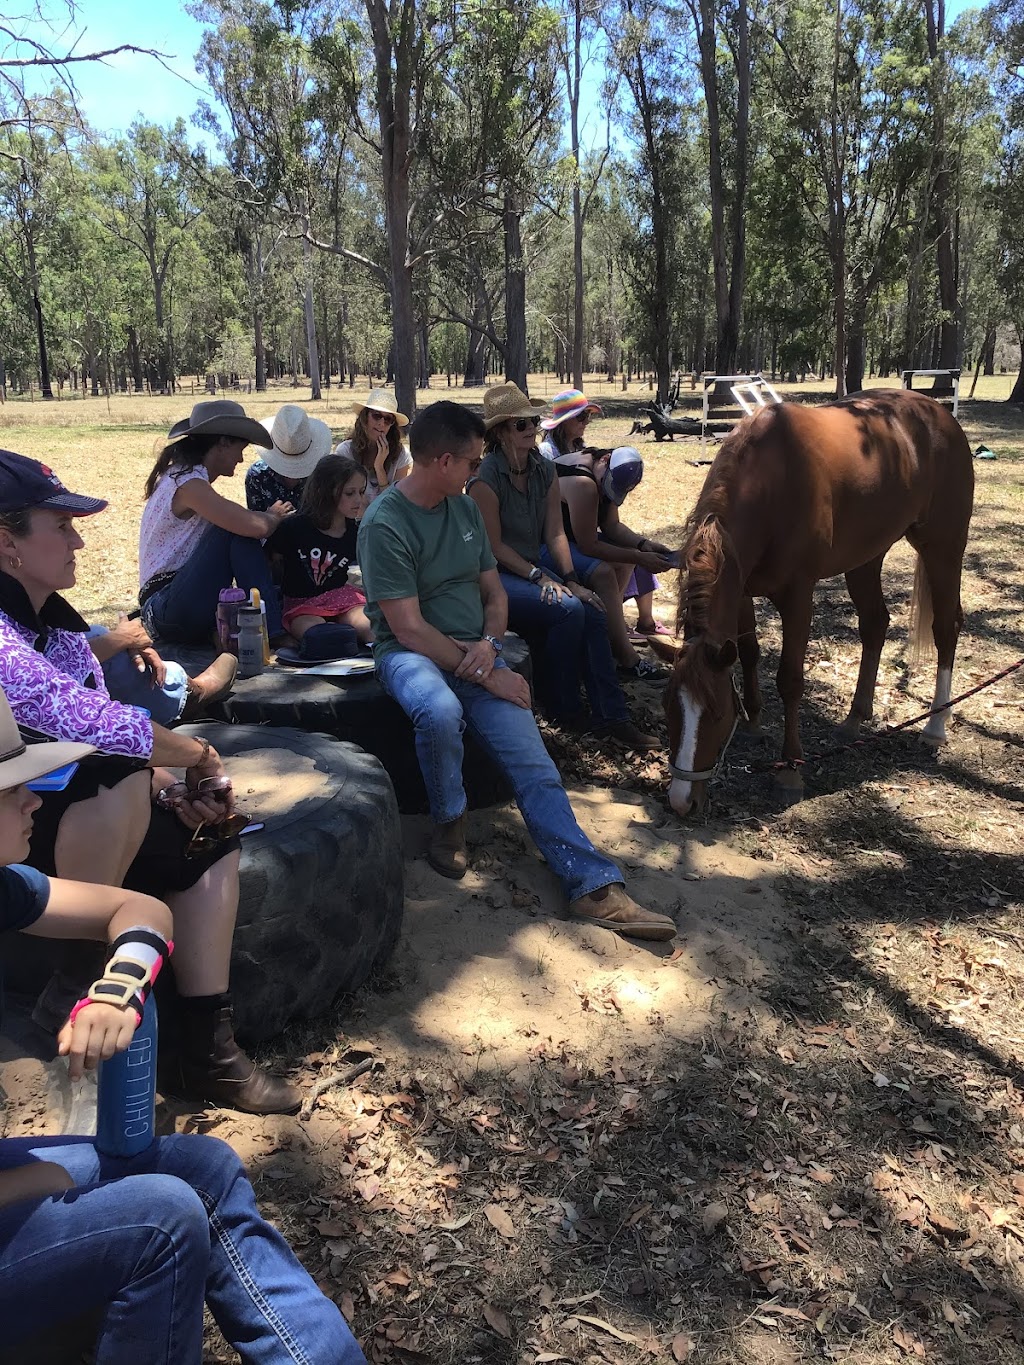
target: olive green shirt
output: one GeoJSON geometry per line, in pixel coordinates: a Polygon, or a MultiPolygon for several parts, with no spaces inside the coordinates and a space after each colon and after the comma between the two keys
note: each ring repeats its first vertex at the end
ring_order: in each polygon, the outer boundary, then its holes
{"type": "Polygon", "coordinates": [[[506,456],[500,449],[492,449],[484,458],[477,477],[493,490],[498,500],[502,541],[532,564],[537,562],[544,539],[548,494],[555,475],[554,465],[535,448],[530,453],[525,491],[514,486],[506,456]]]}
{"type": "Polygon", "coordinates": [[[479,581],[481,573],[496,567],[481,513],[473,500],[464,495],[446,497],[435,508],[423,509],[403,494],[399,482],[377,497],[364,514],[358,536],[358,561],[367,598],[367,612],[375,632],[374,656],[378,658],[404,649],[393,634],[379,603],[394,599],[417,598],[423,619],[445,635],[461,640],[480,640],[484,630],[484,612],[479,581]]]}

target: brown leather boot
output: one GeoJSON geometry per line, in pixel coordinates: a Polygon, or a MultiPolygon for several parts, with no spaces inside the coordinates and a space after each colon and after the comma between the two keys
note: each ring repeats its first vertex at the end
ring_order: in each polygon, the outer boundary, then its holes
{"type": "Polygon", "coordinates": [[[453,880],[460,880],[466,875],[467,863],[465,828],[466,817],[464,813],[455,820],[447,823],[434,825],[427,855],[429,864],[441,875],[453,880]]]}
{"type": "Polygon", "coordinates": [[[179,721],[185,723],[197,719],[207,706],[226,697],[232,689],[236,676],[238,663],[236,657],[227,651],[219,655],[207,669],[187,682],[187,697],[179,721]]]}
{"type": "Polygon", "coordinates": [[[179,1065],[183,1091],[188,1096],[254,1114],[293,1113],[300,1107],[301,1095],[293,1085],[257,1066],[239,1047],[234,1037],[230,996],[226,994],[206,997],[181,997],[179,1001],[181,1027],[179,1065]]]}
{"type": "Polygon", "coordinates": [[[667,941],[675,936],[677,926],[670,917],[641,907],[629,897],[622,885],[616,883],[601,888],[570,903],[569,909],[573,917],[601,926],[625,936],[648,940],[667,941]]]}

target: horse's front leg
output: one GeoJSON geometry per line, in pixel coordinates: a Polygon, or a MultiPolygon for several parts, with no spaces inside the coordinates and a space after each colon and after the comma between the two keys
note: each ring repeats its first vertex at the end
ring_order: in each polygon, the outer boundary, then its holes
{"type": "MultiPolygon", "coordinates": [[[[777,688],[784,707],[784,736],[782,752],[783,760],[799,765],[804,757],[799,730],[799,708],[804,688],[804,668],[811,621],[813,585],[798,585],[774,599],[782,620],[783,644],[777,678],[777,688]]],[[[777,776],[779,787],[794,793],[803,792],[803,780],[799,766],[779,769],[777,776]]]]}
{"type": "Polygon", "coordinates": [[[877,674],[890,619],[882,591],[880,577],[884,554],[845,575],[848,590],[858,614],[858,627],[862,648],[860,667],[856,689],[849,714],[839,730],[846,735],[856,735],[863,722],[872,718],[877,674]]]}
{"type": "Polygon", "coordinates": [[[747,595],[741,600],[738,618],[738,635],[737,646],[742,671],[744,707],[747,713],[746,734],[760,738],[764,733],[759,721],[762,705],[758,669],[760,650],[756,632],[756,622],[753,599],[747,595]]]}

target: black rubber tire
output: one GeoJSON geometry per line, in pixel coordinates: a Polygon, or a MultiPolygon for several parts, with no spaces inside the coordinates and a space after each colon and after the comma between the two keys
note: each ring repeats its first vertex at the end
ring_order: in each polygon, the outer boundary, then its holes
{"type": "Polygon", "coordinates": [[[232,956],[231,981],[237,1035],[255,1043],[279,1034],[289,1023],[322,1015],[339,995],[353,992],[390,956],[400,934],[404,901],[401,825],[390,780],[378,761],[358,748],[328,736],[289,729],[203,723],[183,729],[207,737],[226,761],[241,807],[266,824],[264,829],[242,838],[241,889],[232,956]]]}
{"type": "MultiPolygon", "coordinates": [[[[288,1024],[322,1015],[339,995],[356,991],[393,950],[401,929],[404,899],[401,825],[391,783],[378,761],[358,748],[328,736],[295,730],[207,723],[182,728],[189,733],[206,736],[226,760],[241,808],[266,824],[264,829],[242,838],[239,908],[232,953],[231,977],[236,1029],[242,1041],[261,1042],[281,1032],[288,1024]]],[[[4,973],[7,989],[24,998],[27,1009],[45,984],[56,961],[54,942],[13,934],[5,950],[4,973]]]]}
{"type": "MultiPolygon", "coordinates": [[[[210,709],[211,717],[248,725],[294,726],[306,731],[325,733],[359,746],[379,759],[392,780],[399,809],[404,813],[423,813],[429,806],[415,751],[413,727],[405,713],[383,690],[374,676],[350,679],[294,676],[298,671],[273,668],[255,678],[238,680],[230,697],[210,709]]],[[[463,773],[469,808],[479,809],[511,801],[512,788],[487,754],[467,734],[463,773]]],[[[529,649],[517,635],[506,635],[503,655],[508,665],[528,679],[532,678],[529,649]]],[[[160,652],[179,661],[192,674],[209,664],[211,651],[186,651],[166,645],[160,652]]]]}

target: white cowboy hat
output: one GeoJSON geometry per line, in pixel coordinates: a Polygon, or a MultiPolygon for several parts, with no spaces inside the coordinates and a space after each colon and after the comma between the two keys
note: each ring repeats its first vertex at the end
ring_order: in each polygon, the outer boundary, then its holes
{"type": "Polygon", "coordinates": [[[492,387],[485,392],[483,402],[483,413],[485,426],[487,430],[502,422],[528,416],[536,416],[537,410],[547,406],[546,401],[529,399],[515,383],[509,382],[492,387]]]}
{"type": "Polygon", "coordinates": [[[5,694],[0,689],[0,791],[30,782],[95,752],[95,746],[81,743],[63,742],[45,742],[26,746],[17,725],[5,694]]]}
{"type": "Polygon", "coordinates": [[[398,410],[396,399],[387,389],[379,388],[371,391],[367,399],[363,401],[357,401],[352,404],[352,410],[357,413],[367,409],[391,415],[395,418],[398,427],[403,428],[409,425],[409,418],[398,410]]]}
{"type": "Polygon", "coordinates": [[[328,425],[320,419],[311,418],[300,405],[286,403],[273,417],[261,419],[274,445],[261,456],[264,463],[282,477],[301,479],[307,477],[323,457],[331,451],[332,434],[328,425]]]}

